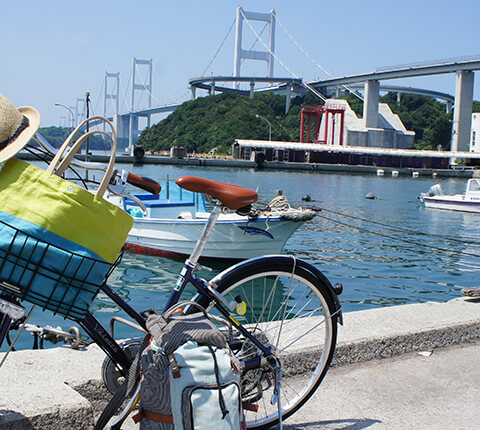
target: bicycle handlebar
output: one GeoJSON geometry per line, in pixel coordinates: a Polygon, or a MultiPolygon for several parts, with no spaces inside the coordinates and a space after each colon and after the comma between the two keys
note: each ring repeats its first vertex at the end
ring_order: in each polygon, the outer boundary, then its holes
{"type": "Polygon", "coordinates": [[[128,172],[128,175],[126,181],[130,184],[146,191],[154,195],[158,195],[161,190],[161,185],[155,181],[147,177],[142,176],[128,172]]]}

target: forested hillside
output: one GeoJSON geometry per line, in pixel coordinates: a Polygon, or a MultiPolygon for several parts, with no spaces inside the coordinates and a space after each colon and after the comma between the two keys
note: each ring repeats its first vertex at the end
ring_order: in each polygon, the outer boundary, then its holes
{"type": "MultiPolygon", "coordinates": [[[[41,127],[38,132],[52,145],[57,148],[61,146],[72,130],[71,128],[67,128],[51,126],[52,127],[41,127]]],[[[89,150],[105,150],[110,148],[110,141],[102,136],[96,135],[89,138],[89,150]]],[[[81,146],[84,148],[86,144],[85,143],[81,146]]]]}
{"type": "MultiPolygon", "coordinates": [[[[228,154],[234,139],[256,139],[269,140],[269,124],[263,119],[255,116],[259,115],[271,122],[271,140],[286,141],[298,141],[300,136],[300,109],[302,104],[309,105],[321,104],[321,99],[310,93],[303,98],[296,97],[292,102],[290,112],[285,115],[285,97],[271,94],[256,94],[254,99],[244,96],[225,93],[185,102],[174,112],[158,123],[144,130],[137,143],[151,151],[168,150],[173,146],[185,146],[189,152],[206,153],[213,149],[220,154],[228,154]]],[[[444,149],[449,149],[451,131],[452,113],[446,114],[445,104],[428,97],[406,94],[402,94],[398,103],[396,93],[390,93],[380,98],[382,102],[388,103],[393,111],[399,115],[408,130],[413,130],[416,134],[416,147],[422,149],[437,149],[439,145],[444,149]]],[[[49,127],[39,130],[53,145],[59,146],[70,130],[56,127],[49,127]]],[[[362,116],[363,102],[350,94],[347,99],[357,115],[362,116]]],[[[91,149],[102,149],[104,145],[102,140],[96,136],[90,142],[91,149]]],[[[480,102],[474,102],[474,112],[480,112],[480,102]]]]}
{"type": "MultiPolygon", "coordinates": [[[[298,141],[300,133],[300,105],[321,104],[321,100],[309,93],[304,99],[298,98],[294,99],[289,113],[285,115],[285,97],[271,94],[256,94],[253,100],[241,95],[221,94],[219,95],[199,98],[185,103],[164,120],[144,131],[138,142],[148,150],[155,151],[168,149],[172,146],[185,146],[189,152],[207,152],[214,148],[220,153],[228,153],[234,139],[268,139],[269,127],[268,123],[254,115],[259,114],[269,120],[272,126],[272,140],[289,141],[298,141]]],[[[416,95],[402,94],[400,102],[397,102],[397,94],[390,93],[380,98],[382,102],[388,103],[393,111],[399,115],[408,130],[413,130],[416,134],[416,147],[426,149],[436,149],[440,144],[445,150],[449,147],[452,115],[445,112],[445,105],[431,98],[416,95]]],[[[352,95],[346,97],[358,115],[362,116],[363,102],[352,95]]],[[[480,107],[475,103],[475,108],[480,107]]]]}

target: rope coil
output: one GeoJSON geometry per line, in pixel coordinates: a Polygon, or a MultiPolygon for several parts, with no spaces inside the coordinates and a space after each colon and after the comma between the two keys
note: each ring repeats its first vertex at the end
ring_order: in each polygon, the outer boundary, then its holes
{"type": "Polygon", "coordinates": [[[276,197],[261,211],[269,217],[272,216],[276,216],[284,218],[291,221],[298,222],[302,222],[310,220],[316,215],[315,211],[311,209],[302,208],[302,207],[297,208],[293,208],[289,203],[286,197],[282,195],[276,197]]]}

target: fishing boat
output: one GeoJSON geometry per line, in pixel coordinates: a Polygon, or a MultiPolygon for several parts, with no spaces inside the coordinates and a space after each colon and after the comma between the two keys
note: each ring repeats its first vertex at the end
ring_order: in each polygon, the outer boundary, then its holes
{"type": "MultiPolygon", "coordinates": [[[[124,197],[110,196],[109,199],[122,207],[134,217],[134,224],[128,236],[126,246],[127,251],[148,255],[154,255],[172,258],[184,258],[190,254],[202,232],[209,216],[206,200],[202,194],[189,192],[179,187],[173,187],[171,183],[168,187],[163,186],[161,195],[137,194],[133,197],[141,202],[143,209],[132,199],[124,197]],[[166,189],[167,195],[162,193],[166,189]]],[[[213,260],[241,260],[267,254],[279,254],[290,236],[306,221],[316,216],[314,210],[290,207],[284,196],[278,196],[262,210],[257,212],[255,216],[245,216],[235,213],[221,214],[202,254],[202,258],[213,260]]]]}
{"type": "Polygon", "coordinates": [[[439,183],[431,187],[427,193],[422,193],[420,199],[425,205],[425,207],[430,208],[476,213],[480,213],[480,179],[473,178],[468,180],[466,188],[465,194],[446,195],[439,183]]]}

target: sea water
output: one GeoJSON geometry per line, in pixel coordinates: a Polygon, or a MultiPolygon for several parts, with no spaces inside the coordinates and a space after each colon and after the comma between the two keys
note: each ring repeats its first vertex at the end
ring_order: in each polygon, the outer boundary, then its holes
{"type": "MultiPolygon", "coordinates": [[[[461,288],[480,285],[479,230],[480,215],[423,208],[417,197],[438,182],[448,194],[463,193],[467,179],[456,178],[406,177],[378,176],[374,174],[350,174],[295,171],[156,165],[122,165],[118,166],[158,181],[176,178],[183,175],[192,175],[241,185],[258,190],[260,206],[265,205],[273,198],[276,190],[281,190],[293,207],[316,207],[319,215],[304,224],[287,242],[283,253],[293,254],[316,266],[334,284],[340,281],[344,286],[344,291],[340,298],[345,312],[403,304],[431,301],[447,301],[461,295],[461,288]],[[312,199],[309,203],[301,199],[307,195],[312,199]],[[368,193],[373,193],[374,199],[365,198],[368,193]]],[[[125,253],[121,263],[108,281],[124,299],[137,310],[152,308],[162,309],[182,267],[182,262],[156,257],[143,256],[125,253]]],[[[93,305],[94,314],[106,327],[113,316],[126,316],[105,296],[100,293],[93,305]]],[[[31,322],[68,328],[74,324],[61,318],[52,319],[51,313],[36,311],[31,322]]],[[[139,335],[136,331],[120,324],[116,328],[116,337],[139,335]]],[[[201,272],[200,276],[211,277],[229,265],[207,263],[214,270],[201,272]]],[[[25,337],[18,346],[22,348],[31,347],[31,339],[25,337]]]]}

